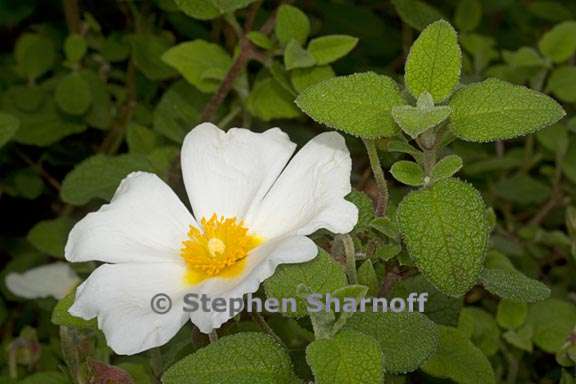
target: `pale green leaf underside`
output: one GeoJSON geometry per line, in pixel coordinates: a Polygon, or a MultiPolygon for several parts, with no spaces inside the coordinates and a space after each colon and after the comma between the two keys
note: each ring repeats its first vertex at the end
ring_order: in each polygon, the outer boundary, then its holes
{"type": "Polygon", "coordinates": [[[371,337],[355,331],[342,331],[333,338],[316,340],[307,347],[306,354],[306,359],[312,369],[317,384],[349,384],[382,383],[384,379],[382,364],[383,360],[382,353],[376,341],[371,337]]]}
{"type": "Polygon", "coordinates": [[[529,278],[517,271],[509,271],[501,269],[484,269],[480,275],[480,281],[487,290],[500,297],[512,301],[522,303],[528,303],[543,300],[549,297],[550,293],[550,289],[542,283],[536,280],[529,278]]]}
{"type": "Polygon", "coordinates": [[[270,337],[264,334],[247,332],[224,337],[186,357],[175,364],[166,371],[162,378],[162,384],[211,384],[215,383],[226,384],[247,384],[251,383],[262,384],[276,383],[281,384],[292,384],[295,380],[290,359],[285,350],[270,337]]]}
{"type": "Polygon", "coordinates": [[[245,7],[256,0],[174,0],[177,6],[187,15],[194,18],[202,20],[207,20],[215,18],[223,14],[233,12],[238,9],[245,7]]]}
{"type": "Polygon", "coordinates": [[[311,40],[308,46],[308,51],[315,59],[318,65],[323,65],[331,63],[339,59],[347,54],[356,46],[358,39],[354,37],[345,35],[329,35],[316,38],[311,40]]]}
{"type": "Polygon", "coordinates": [[[364,333],[378,341],[384,357],[384,368],[388,373],[399,374],[414,371],[436,350],[438,342],[438,334],[437,325],[419,312],[402,312],[398,313],[388,312],[371,312],[371,308],[366,312],[359,312],[349,319],[344,328],[364,333]]]}
{"type": "Polygon", "coordinates": [[[459,155],[448,155],[437,162],[434,166],[432,170],[432,178],[434,182],[439,180],[453,176],[457,172],[462,168],[463,162],[459,155]]]}
{"type": "Polygon", "coordinates": [[[424,109],[412,106],[406,105],[404,106],[397,106],[392,109],[392,115],[394,119],[403,131],[411,137],[415,138],[425,131],[441,123],[450,115],[451,111],[450,107],[446,106],[441,106],[424,109]]]}
{"type": "Polygon", "coordinates": [[[390,171],[396,180],[407,185],[414,186],[418,186],[424,184],[424,171],[420,165],[412,161],[400,160],[393,164],[390,171]]]}
{"type": "Polygon", "coordinates": [[[391,109],[395,106],[405,104],[395,82],[388,77],[369,72],[346,76],[336,77],[322,82],[306,89],[296,100],[296,104],[308,115],[313,119],[330,127],[341,130],[347,133],[365,138],[375,138],[392,135],[398,131],[391,114],[391,109]]]}
{"type": "Polygon", "coordinates": [[[452,327],[440,326],[440,336],[439,347],[437,351],[423,366],[423,371],[433,376],[443,378],[448,378],[460,384],[491,384],[495,383],[495,378],[493,370],[486,356],[467,338],[458,330],[452,327]]]}
{"type": "Polygon", "coordinates": [[[437,103],[447,98],[458,83],[460,78],[462,55],[457,39],[457,34],[448,22],[441,20],[429,25],[421,34],[411,47],[405,67],[405,82],[411,94],[417,99],[422,92],[429,92],[437,103]]]}
{"type": "Polygon", "coordinates": [[[573,37],[576,36],[576,21],[567,21],[557,25],[545,34],[543,35],[538,44],[540,51],[546,56],[555,62],[561,62],[566,60],[576,52],[576,39],[573,37]]]}
{"type": "Polygon", "coordinates": [[[451,296],[460,296],[467,292],[476,282],[484,261],[489,231],[484,202],[478,191],[468,184],[457,179],[449,178],[438,182],[430,188],[413,192],[406,196],[398,207],[397,216],[399,226],[410,255],[415,261],[418,267],[438,289],[451,296]]]}
{"type": "Polygon", "coordinates": [[[528,134],[555,123],[565,115],[563,108],[550,97],[522,86],[515,85],[496,79],[489,79],[461,89],[454,94],[449,103],[452,108],[449,127],[456,136],[466,141],[481,142],[508,139],[528,134]]]}
{"type": "Polygon", "coordinates": [[[275,30],[275,34],[281,44],[286,45],[290,40],[294,39],[302,45],[304,45],[310,33],[310,22],[306,14],[299,9],[291,5],[284,4],[279,7],[276,18],[275,30]]]}

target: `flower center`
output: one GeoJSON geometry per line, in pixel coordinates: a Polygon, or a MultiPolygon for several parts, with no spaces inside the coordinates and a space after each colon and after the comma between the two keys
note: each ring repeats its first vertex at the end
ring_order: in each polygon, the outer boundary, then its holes
{"type": "Polygon", "coordinates": [[[246,257],[251,250],[261,243],[261,239],[257,236],[248,233],[248,229],[234,218],[218,218],[215,214],[208,220],[204,217],[200,222],[201,228],[190,226],[187,239],[182,244],[181,255],[185,262],[188,270],[187,281],[196,282],[215,276],[235,276],[242,271],[246,257]]]}

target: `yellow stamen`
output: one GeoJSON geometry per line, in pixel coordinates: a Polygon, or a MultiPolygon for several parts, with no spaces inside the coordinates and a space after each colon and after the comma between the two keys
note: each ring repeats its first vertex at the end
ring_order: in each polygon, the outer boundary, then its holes
{"type": "Polygon", "coordinates": [[[214,214],[208,221],[205,217],[200,221],[201,229],[191,225],[188,234],[188,239],[182,243],[181,254],[186,264],[188,271],[186,279],[189,283],[196,283],[211,277],[231,277],[236,276],[242,272],[248,253],[261,243],[261,239],[257,236],[248,233],[248,229],[234,218],[218,217],[214,214]]]}

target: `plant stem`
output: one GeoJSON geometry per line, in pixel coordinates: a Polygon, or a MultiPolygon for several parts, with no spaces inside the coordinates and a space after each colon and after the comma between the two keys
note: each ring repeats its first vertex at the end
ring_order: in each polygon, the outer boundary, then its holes
{"type": "Polygon", "coordinates": [[[372,172],[374,176],[379,192],[376,209],[376,216],[385,216],[388,204],[389,194],[386,179],[380,163],[375,140],[369,139],[363,139],[368,155],[372,172]]]}
{"type": "Polygon", "coordinates": [[[68,27],[70,33],[81,34],[81,28],[80,13],[78,4],[78,0],[63,0],[63,5],[65,13],[65,16],[68,27]]]}
{"type": "Polygon", "coordinates": [[[341,242],[343,246],[346,259],[346,271],[350,284],[358,284],[358,279],[356,265],[355,249],[354,244],[352,237],[348,234],[338,235],[338,238],[341,242]]]}
{"type": "Polygon", "coordinates": [[[216,331],[214,330],[208,334],[208,335],[210,343],[216,343],[214,342],[218,341],[218,335],[216,331]]]}

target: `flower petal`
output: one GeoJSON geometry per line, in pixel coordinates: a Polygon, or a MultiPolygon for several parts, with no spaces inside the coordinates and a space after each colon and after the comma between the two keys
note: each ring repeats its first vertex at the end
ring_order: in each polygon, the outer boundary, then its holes
{"type": "Polygon", "coordinates": [[[185,138],[181,154],[182,168],[184,181],[196,219],[209,218],[215,213],[219,216],[243,218],[252,205],[258,203],[269,189],[284,167],[293,153],[295,146],[284,132],[277,128],[270,129],[263,133],[256,133],[242,128],[233,128],[225,132],[210,123],[203,123],[193,129],[185,138]]]}
{"type": "Polygon", "coordinates": [[[189,225],[197,225],[189,211],[170,188],[156,175],[143,172],[133,172],[122,181],[110,203],[101,207],[97,212],[90,213],[74,226],[69,235],[65,250],[66,259],[73,262],[95,260],[114,263],[129,262],[164,262],[171,261],[183,263],[179,254],[182,241],[186,239],[189,225]]]}
{"type": "Polygon", "coordinates": [[[182,299],[187,290],[184,282],[185,268],[174,263],[136,264],[124,264],[105,264],[97,268],[82,285],[78,287],[74,304],[69,310],[70,314],[87,320],[97,317],[99,328],[104,332],[108,345],[118,354],[130,355],[165,344],[173,337],[188,319],[188,314],[184,312],[182,299]],[[172,300],[171,310],[164,314],[153,312],[152,307],[152,298],[159,294],[164,294],[172,300]]]}
{"type": "Polygon", "coordinates": [[[76,274],[67,263],[60,262],[46,265],[31,269],[23,273],[11,273],[6,276],[5,282],[8,289],[13,293],[18,296],[29,299],[52,297],[60,299],[66,296],[80,280],[76,274]]]}
{"type": "Polygon", "coordinates": [[[310,141],[294,156],[257,209],[246,218],[247,225],[256,233],[269,239],[288,234],[308,235],[321,228],[325,228],[335,233],[346,233],[352,230],[357,221],[358,211],[355,205],[343,199],[351,190],[350,176],[351,172],[351,159],[343,137],[335,132],[327,132],[319,135],[310,141]]]}
{"type": "MultiPolygon", "coordinates": [[[[206,281],[198,286],[192,287],[195,293],[212,298],[220,297],[226,299],[227,304],[232,299],[241,298],[246,294],[256,292],[262,282],[271,276],[278,265],[286,263],[299,263],[309,261],[317,255],[318,250],[316,244],[306,236],[294,236],[270,241],[255,249],[248,257],[245,269],[241,276],[231,279],[214,278],[206,281]]],[[[236,314],[228,312],[212,312],[196,311],[190,313],[190,319],[202,332],[208,333],[220,326],[236,314]]]]}

